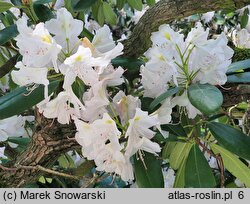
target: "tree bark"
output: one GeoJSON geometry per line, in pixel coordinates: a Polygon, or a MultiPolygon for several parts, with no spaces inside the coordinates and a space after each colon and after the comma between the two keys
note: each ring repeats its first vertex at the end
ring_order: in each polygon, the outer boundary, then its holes
{"type": "Polygon", "coordinates": [[[133,57],[137,58],[147,50],[151,45],[150,37],[152,32],[157,31],[159,26],[165,23],[169,23],[174,20],[177,19],[190,16],[190,15],[198,13],[203,13],[211,11],[215,11],[224,9],[229,10],[235,10],[243,7],[250,4],[250,0],[160,0],[157,4],[146,11],[135,27],[131,35],[124,43],[125,48],[124,51],[124,56],[129,57],[133,57]]]}
{"type": "Polygon", "coordinates": [[[73,124],[67,125],[62,125],[55,121],[49,120],[43,117],[39,117],[38,125],[30,143],[27,149],[19,155],[14,160],[6,165],[11,169],[17,169],[15,170],[5,170],[0,169],[0,187],[19,187],[24,186],[30,183],[35,182],[42,173],[40,170],[34,169],[30,169],[20,168],[18,167],[27,166],[35,167],[38,165],[46,168],[50,168],[58,158],[62,154],[81,146],[73,139],[75,135],[75,127],[73,124]]]}

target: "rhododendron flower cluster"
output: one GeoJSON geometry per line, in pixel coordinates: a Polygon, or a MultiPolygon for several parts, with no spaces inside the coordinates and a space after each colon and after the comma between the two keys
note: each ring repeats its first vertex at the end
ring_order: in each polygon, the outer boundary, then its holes
{"type": "Polygon", "coordinates": [[[92,41],[86,38],[79,38],[83,28],[82,21],[74,19],[70,13],[63,7],[57,11],[57,18],[44,23],[40,23],[33,27],[28,27],[26,19],[22,18],[16,21],[19,34],[16,38],[18,48],[23,57],[21,61],[16,64],[16,70],[12,70],[12,78],[15,83],[21,86],[37,84],[45,85],[44,100],[37,105],[38,109],[46,118],[57,119],[59,123],[64,124],[75,123],[77,129],[76,138],[77,142],[82,146],[82,152],[83,156],[90,160],[94,160],[98,170],[120,175],[123,180],[127,181],[134,179],[131,157],[138,152],[141,159],[143,156],[142,151],[147,151],[156,155],[161,149],[157,143],[150,141],[156,133],[156,128],[160,129],[160,125],[171,121],[171,107],[167,104],[169,106],[166,110],[162,108],[151,115],[147,112],[141,110],[141,103],[139,98],[131,95],[127,95],[122,91],[115,93],[108,91],[110,87],[118,86],[124,83],[123,74],[125,70],[121,67],[115,68],[111,65],[111,60],[122,54],[123,45],[114,41],[109,27],[106,25],[96,31],[92,41]],[[55,76],[60,76],[64,78],[62,89],[59,93],[52,93],[50,96],[48,91],[49,79],[55,76]],[[86,90],[82,96],[77,96],[73,90],[72,86],[76,80],[81,80],[84,85],[86,90]]]}
{"type": "Polygon", "coordinates": [[[145,66],[142,66],[141,70],[142,82],[144,89],[144,96],[147,97],[155,98],[167,91],[171,87],[179,86],[184,88],[184,90],[180,96],[174,97],[171,101],[171,107],[178,105],[187,109],[189,118],[193,118],[201,112],[191,104],[188,98],[186,88],[190,85],[198,82],[202,84],[223,85],[227,80],[226,72],[228,67],[231,63],[231,59],[234,53],[232,49],[227,45],[228,41],[224,33],[220,35],[215,39],[208,39],[209,30],[204,30],[201,23],[197,23],[196,27],[189,32],[186,38],[179,32],[174,31],[169,25],[162,25],[159,27],[159,31],[153,33],[151,37],[152,46],[145,54],[148,60],[145,66]]]}
{"type": "Polygon", "coordinates": [[[142,84],[144,88],[143,93],[145,97],[155,98],[165,92],[171,87],[179,86],[184,88],[181,94],[163,101],[161,107],[150,113],[141,109],[141,102],[138,96],[126,94],[119,88],[126,80],[123,75],[125,71],[122,67],[114,67],[110,61],[123,53],[123,45],[114,41],[109,27],[105,25],[94,32],[93,39],[80,38],[83,27],[83,22],[74,18],[65,8],[59,8],[57,12],[57,18],[29,27],[26,18],[18,19],[16,23],[19,34],[16,38],[18,48],[23,57],[21,61],[17,63],[11,74],[13,81],[20,86],[34,85],[36,89],[38,83],[44,85],[44,100],[37,105],[38,109],[46,118],[55,119],[62,124],[75,123],[76,131],[75,139],[82,147],[82,155],[89,160],[95,160],[96,170],[117,174],[125,181],[134,179],[132,160],[134,154],[143,161],[143,151],[158,155],[161,150],[160,145],[152,140],[158,130],[165,138],[169,134],[161,129],[161,125],[171,123],[172,108],[178,105],[186,108],[191,119],[201,112],[191,104],[188,98],[186,88],[193,83],[208,83],[214,85],[223,85],[227,79],[225,74],[228,66],[230,65],[233,52],[227,45],[227,39],[223,33],[216,40],[208,40],[208,30],[204,30],[200,23],[190,31],[187,37],[171,29],[169,25],[160,26],[159,31],[152,34],[151,39],[154,45],[144,54],[148,59],[147,63],[141,67],[142,84]],[[48,88],[50,81],[58,77],[63,80],[61,89],[49,94],[48,88]],[[80,96],[75,93],[73,85],[80,80],[85,90],[80,96]]]}

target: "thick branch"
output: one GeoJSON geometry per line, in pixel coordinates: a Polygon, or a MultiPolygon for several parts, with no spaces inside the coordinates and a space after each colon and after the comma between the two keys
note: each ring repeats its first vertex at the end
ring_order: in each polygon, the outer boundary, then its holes
{"type": "Polygon", "coordinates": [[[210,11],[214,11],[223,9],[234,10],[245,6],[250,4],[250,0],[161,0],[154,6],[147,11],[143,16],[135,27],[129,39],[125,41],[125,50],[124,55],[128,57],[137,57],[144,53],[151,45],[150,37],[152,32],[156,31],[161,24],[168,23],[176,19],[186,17],[196,13],[204,13],[210,11]]]}
{"type": "Polygon", "coordinates": [[[74,125],[61,125],[55,121],[49,120],[42,117],[37,128],[37,130],[34,134],[31,142],[26,150],[19,155],[17,157],[15,160],[8,164],[8,167],[13,168],[18,168],[14,171],[8,171],[0,170],[0,180],[1,186],[12,187],[17,187],[24,186],[32,182],[35,182],[38,178],[43,172],[40,168],[36,168],[38,166],[49,168],[53,165],[60,155],[70,150],[75,149],[79,146],[75,140],[71,139],[75,133],[75,129],[74,125]],[[29,166],[34,168],[19,168],[23,166],[29,166]]]}

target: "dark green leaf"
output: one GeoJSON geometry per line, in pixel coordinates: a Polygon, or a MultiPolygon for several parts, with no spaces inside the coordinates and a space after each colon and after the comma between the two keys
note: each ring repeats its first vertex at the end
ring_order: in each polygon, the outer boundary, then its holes
{"type": "Polygon", "coordinates": [[[164,183],[161,166],[161,162],[152,154],[145,152],[145,156],[143,157],[144,161],[144,164],[141,160],[137,160],[136,156],[134,156],[134,165],[136,182],[139,187],[144,188],[162,188],[164,187],[164,183]],[[146,169],[144,165],[145,163],[146,167],[146,169]]]}
{"type": "Polygon", "coordinates": [[[17,25],[16,27],[16,25],[12,25],[8,27],[7,27],[0,31],[0,45],[3,45],[4,44],[18,35],[17,25]]]}
{"type": "Polygon", "coordinates": [[[249,11],[247,7],[244,11],[243,15],[241,17],[240,21],[241,29],[245,28],[247,26],[248,22],[249,16],[248,17],[249,11]]]}
{"type": "Polygon", "coordinates": [[[143,6],[142,0],[127,0],[128,4],[133,8],[140,11],[142,10],[143,6]]]}
{"type": "Polygon", "coordinates": [[[97,0],[80,0],[79,2],[75,4],[73,8],[74,8],[75,11],[81,11],[86,9],[92,6],[97,0]]]}
{"type": "Polygon", "coordinates": [[[55,17],[53,13],[47,6],[40,4],[33,4],[33,7],[36,14],[40,21],[43,22],[47,21],[55,17]]]}
{"type": "Polygon", "coordinates": [[[14,143],[19,145],[22,146],[27,146],[28,144],[31,140],[30,138],[15,137],[9,137],[8,140],[8,142],[14,143]]]}
{"type": "Polygon", "coordinates": [[[192,84],[188,89],[188,97],[193,106],[195,107],[203,113],[207,115],[209,115],[215,113],[221,106],[223,102],[223,96],[221,92],[216,87],[209,84],[203,84],[195,83],[197,84],[192,84]]]}
{"type": "Polygon", "coordinates": [[[210,167],[206,159],[203,154],[199,148],[199,146],[195,144],[191,149],[189,155],[187,159],[185,170],[185,187],[202,188],[210,188],[215,187],[216,183],[214,176],[210,167]]]}
{"type": "Polygon", "coordinates": [[[13,5],[9,3],[0,1],[0,13],[1,13],[8,10],[12,7],[13,7],[13,5]]]}
{"type": "Polygon", "coordinates": [[[168,131],[168,132],[177,136],[186,137],[187,135],[184,128],[183,128],[182,124],[165,124],[167,125],[162,125],[162,129],[168,131]]]}
{"type": "Polygon", "coordinates": [[[174,95],[175,94],[181,91],[182,90],[184,89],[181,87],[173,87],[175,88],[171,88],[164,93],[160,95],[160,96],[155,99],[154,100],[150,105],[150,110],[152,110],[157,106],[163,101],[167,98],[174,95]]]}
{"type": "Polygon", "coordinates": [[[21,6],[22,5],[22,1],[20,0],[11,0],[12,3],[16,6],[21,6]]]}
{"type": "Polygon", "coordinates": [[[130,71],[138,71],[140,68],[142,64],[143,66],[144,62],[142,60],[138,59],[130,58],[118,57],[116,58],[111,61],[113,65],[114,66],[116,67],[121,66],[129,70],[130,71]]]}
{"type": "MultiPolygon", "coordinates": [[[[30,93],[28,92],[26,87],[21,87],[17,88],[11,92],[1,97],[0,98],[0,119],[2,119],[10,117],[14,115],[17,115],[30,108],[42,101],[44,98],[44,87],[45,86],[41,85],[40,86],[30,93]]],[[[58,87],[59,83],[59,81],[53,81],[49,86],[49,94],[50,94],[58,87]]]]}
{"type": "Polygon", "coordinates": [[[227,82],[230,83],[249,83],[250,81],[250,72],[246,72],[237,74],[231,75],[230,74],[227,78],[227,82]]]}
{"type": "Polygon", "coordinates": [[[235,73],[236,72],[250,68],[250,59],[245,59],[247,60],[244,60],[232,63],[229,67],[227,71],[227,74],[235,73]]]}
{"type": "Polygon", "coordinates": [[[35,4],[44,4],[52,2],[54,0],[38,0],[33,3],[35,4]]]}
{"type": "Polygon", "coordinates": [[[243,158],[250,160],[250,137],[246,135],[239,130],[227,125],[220,123],[214,122],[210,122],[209,124],[208,122],[208,127],[211,132],[220,145],[232,152],[243,158]]]}
{"type": "Polygon", "coordinates": [[[107,2],[103,2],[103,11],[106,22],[107,22],[112,25],[115,25],[117,21],[117,17],[112,8],[107,2]]]}

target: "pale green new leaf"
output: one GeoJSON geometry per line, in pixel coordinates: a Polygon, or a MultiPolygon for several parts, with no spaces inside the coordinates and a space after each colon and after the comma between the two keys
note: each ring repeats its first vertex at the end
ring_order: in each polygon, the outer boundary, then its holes
{"type": "MultiPolygon", "coordinates": [[[[223,160],[224,167],[233,175],[239,179],[240,181],[246,185],[246,187],[250,187],[250,170],[237,156],[225,149],[220,146],[215,144],[211,144],[210,146],[215,154],[220,154],[223,160]]],[[[237,147],[235,148],[239,148],[241,147],[237,147]]]]}

